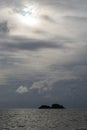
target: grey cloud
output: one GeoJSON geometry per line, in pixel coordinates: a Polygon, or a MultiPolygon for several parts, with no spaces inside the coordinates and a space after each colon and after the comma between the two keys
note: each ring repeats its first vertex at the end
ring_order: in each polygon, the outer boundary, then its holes
{"type": "Polygon", "coordinates": [[[71,1],[65,0],[56,0],[52,1],[48,0],[45,0],[43,3],[46,5],[50,6],[54,6],[56,8],[60,7],[59,8],[59,9],[63,9],[64,11],[64,9],[69,10],[76,10],[74,11],[78,10],[79,10],[79,11],[84,9],[85,11],[87,6],[87,1],[85,0],[82,1],[80,0],[75,1],[77,0],[69,0],[71,1]]]}
{"type": "Polygon", "coordinates": [[[74,20],[82,22],[87,22],[87,17],[81,16],[65,16],[66,19],[70,20],[74,20]]]}
{"type": "Polygon", "coordinates": [[[19,58],[12,55],[12,52],[9,56],[7,53],[7,56],[3,54],[4,52],[0,54],[0,69],[1,69],[5,68],[3,69],[7,68],[11,68],[17,64],[18,66],[18,64],[22,64],[23,62],[22,58],[19,58]]]}
{"type": "Polygon", "coordinates": [[[63,75],[62,78],[65,74],[66,76],[64,77],[67,77],[67,73],[69,75],[68,80],[71,74],[71,77],[78,79],[83,79],[87,80],[87,60],[85,58],[85,54],[82,58],[81,56],[83,56],[79,54],[77,58],[77,55],[75,60],[74,56],[72,59],[71,57],[71,62],[69,59],[69,62],[64,63],[61,65],[60,65],[57,63],[49,66],[50,70],[50,71],[54,72],[58,73],[57,72],[61,75],[63,75]]]}
{"type": "Polygon", "coordinates": [[[29,89],[30,90],[32,90],[37,89],[39,93],[40,92],[43,91],[41,92],[46,91],[47,91],[51,89],[51,85],[49,88],[49,84],[47,80],[42,81],[34,82],[32,85],[29,89]]]}
{"type": "Polygon", "coordinates": [[[47,15],[42,15],[41,17],[42,19],[51,23],[56,23],[54,19],[47,15]]]}
{"type": "MultiPolygon", "coordinates": [[[[48,103],[53,101],[57,101],[71,107],[77,106],[87,106],[87,78],[87,59],[86,61],[87,53],[87,48],[86,41],[80,41],[80,36],[77,36],[81,33],[83,40],[86,36],[87,28],[86,29],[87,21],[87,0],[47,0],[41,1],[43,0],[38,0],[40,7],[44,10],[41,12],[45,15],[40,14],[40,18],[50,26],[43,27],[39,26],[39,29],[36,27],[31,30],[27,29],[34,34],[36,38],[35,32],[39,35],[38,38],[42,35],[46,36],[45,40],[40,40],[36,39],[30,35],[32,37],[30,39],[21,36],[19,37],[10,36],[6,35],[10,30],[8,23],[10,24],[9,16],[8,21],[4,21],[0,22],[0,33],[1,31],[0,38],[0,77],[0,106],[4,104],[4,105],[11,106],[13,105],[21,107],[23,103],[25,107],[26,106],[30,106],[26,104],[30,104],[32,107],[32,104],[36,103],[35,105],[39,103],[41,104],[46,101],[48,103]],[[7,80],[5,87],[1,85],[1,80],[7,80]],[[50,95],[50,99],[44,99],[43,96],[47,96],[50,95]],[[58,24],[54,24],[56,23],[55,19],[59,20],[58,24]],[[38,64],[34,70],[34,64],[38,64]],[[42,53],[40,49],[45,49],[42,53]],[[19,93],[23,93],[23,98],[19,93]],[[49,39],[46,35],[50,35],[49,39]],[[45,8],[48,11],[44,11],[45,8]],[[53,51],[47,51],[51,49],[53,51]],[[60,34],[62,36],[57,36],[60,34]],[[46,54],[41,54],[44,52],[46,54]]],[[[4,10],[8,8],[12,10],[13,8],[13,12],[12,16],[16,18],[16,13],[20,13],[21,9],[25,7],[23,0],[20,1],[16,0],[15,1],[9,0],[0,0],[0,7],[2,6],[4,10]]],[[[20,27],[11,31],[16,31],[20,33],[20,28],[22,26],[25,32],[26,28],[21,25],[20,27]]],[[[33,2],[37,2],[37,0],[33,2]]]]}
{"type": "Polygon", "coordinates": [[[79,79],[75,80],[61,80],[54,83],[53,86],[55,86],[51,92],[51,96],[55,96],[55,98],[57,98],[61,103],[62,101],[64,105],[65,103],[68,107],[72,107],[72,106],[76,107],[80,107],[82,106],[87,107],[87,103],[86,105],[87,100],[86,96],[87,86],[86,88],[87,84],[87,81],[84,79],[80,80],[82,79],[79,79]],[[63,95],[63,99],[62,97],[63,95]]]}
{"type": "MultiPolygon", "coordinates": [[[[69,0],[71,1],[65,0],[53,0],[55,1],[49,0],[43,0],[45,1],[38,0],[38,3],[44,6],[45,4],[45,6],[49,6],[53,8],[54,7],[55,9],[66,10],[70,11],[68,10],[72,11],[71,10],[75,11],[80,10],[78,11],[83,11],[84,9],[84,13],[87,9],[87,1],[85,0],[82,1],[80,0],[75,1],[77,0],[69,0]]],[[[7,0],[3,0],[5,1],[0,0],[0,6],[4,7],[5,6],[10,6],[10,7],[14,6],[15,8],[19,7],[17,8],[21,7],[19,8],[23,7],[25,2],[24,1],[24,0],[19,1],[15,0],[16,1],[7,0]]],[[[32,1],[34,2],[27,0],[27,4],[28,2],[31,3],[37,3],[37,0],[32,1]]]]}
{"type": "Polygon", "coordinates": [[[43,35],[45,35],[49,34],[45,31],[37,29],[38,30],[36,30],[33,32],[39,34],[43,35]]]}
{"type": "Polygon", "coordinates": [[[0,7],[2,8],[9,7],[13,8],[14,7],[19,7],[23,5],[23,0],[20,1],[16,0],[15,1],[9,0],[2,0],[4,1],[0,0],[0,7]]]}
{"type": "Polygon", "coordinates": [[[6,21],[2,21],[4,22],[0,22],[0,33],[8,33],[9,31],[8,22],[6,21]]]}
{"type": "Polygon", "coordinates": [[[44,40],[39,40],[31,39],[27,39],[23,38],[25,39],[21,38],[14,38],[9,41],[3,42],[0,44],[0,45],[2,48],[2,50],[6,50],[4,49],[12,51],[11,50],[17,51],[20,50],[36,50],[46,48],[64,48],[64,45],[60,43],[54,42],[56,41],[46,40],[48,41],[44,40]]]}

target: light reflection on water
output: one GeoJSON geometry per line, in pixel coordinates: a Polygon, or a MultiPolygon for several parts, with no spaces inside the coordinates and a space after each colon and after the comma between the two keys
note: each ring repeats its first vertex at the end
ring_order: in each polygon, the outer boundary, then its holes
{"type": "Polygon", "coordinates": [[[68,109],[62,110],[47,110],[31,109],[5,109],[3,110],[4,109],[0,110],[0,130],[87,130],[87,110],[83,110],[77,109],[78,110],[73,109],[69,110],[68,109]]]}

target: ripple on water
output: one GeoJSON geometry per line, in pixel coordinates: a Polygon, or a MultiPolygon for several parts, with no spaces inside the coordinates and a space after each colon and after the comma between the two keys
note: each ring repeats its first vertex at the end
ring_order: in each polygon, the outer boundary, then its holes
{"type": "Polygon", "coordinates": [[[20,109],[16,110],[12,109],[14,110],[0,110],[0,130],[87,130],[87,110],[83,111],[84,110],[46,110],[30,109],[20,109]]]}

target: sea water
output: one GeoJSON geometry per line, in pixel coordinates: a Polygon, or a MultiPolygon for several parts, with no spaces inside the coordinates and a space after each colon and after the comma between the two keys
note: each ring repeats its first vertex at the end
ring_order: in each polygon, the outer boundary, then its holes
{"type": "Polygon", "coordinates": [[[62,110],[54,109],[22,109],[1,109],[0,112],[0,130],[87,130],[87,111],[85,108],[84,110],[80,109],[60,109],[62,110]]]}

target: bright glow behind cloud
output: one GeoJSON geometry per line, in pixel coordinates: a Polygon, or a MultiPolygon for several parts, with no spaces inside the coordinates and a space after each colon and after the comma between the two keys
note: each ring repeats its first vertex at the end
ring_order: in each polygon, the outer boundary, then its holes
{"type": "Polygon", "coordinates": [[[26,25],[30,26],[34,26],[38,24],[39,22],[38,17],[38,13],[36,9],[34,8],[36,7],[31,6],[29,7],[25,7],[21,10],[19,18],[19,21],[26,25]]]}

